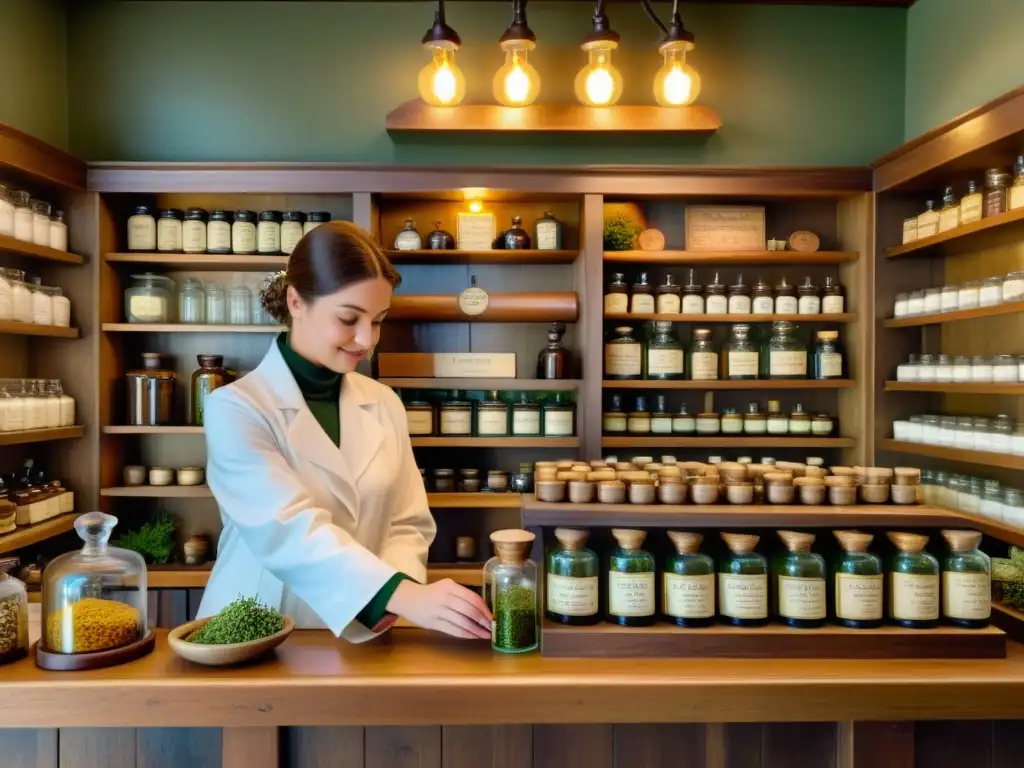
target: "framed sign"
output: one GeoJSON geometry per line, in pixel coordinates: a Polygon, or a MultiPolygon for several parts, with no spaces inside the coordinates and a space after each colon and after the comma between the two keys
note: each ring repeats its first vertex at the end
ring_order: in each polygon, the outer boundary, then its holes
{"type": "Polygon", "coordinates": [[[685,212],[686,250],[703,251],[762,251],[766,249],[765,230],[765,210],[763,206],[687,206],[685,212]]]}
{"type": "Polygon", "coordinates": [[[496,220],[493,213],[481,213],[459,212],[457,216],[457,248],[461,250],[491,250],[496,236],[496,220]]]}

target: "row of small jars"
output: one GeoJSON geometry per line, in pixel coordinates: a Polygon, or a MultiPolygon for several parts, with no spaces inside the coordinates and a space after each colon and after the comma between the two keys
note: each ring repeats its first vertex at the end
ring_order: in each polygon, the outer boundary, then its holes
{"type": "Polygon", "coordinates": [[[976,514],[1024,529],[1024,490],[1001,484],[997,481],[934,470],[923,470],[921,484],[922,497],[925,504],[976,514]]]}
{"type": "Polygon", "coordinates": [[[904,420],[894,420],[893,425],[893,435],[896,440],[990,452],[1020,455],[1024,455],[1024,421],[1016,424],[1006,415],[999,415],[994,418],[945,415],[916,415],[904,420]]]}
{"type": "Polygon", "coordinates": [[[75,422],[75,400],[63,392],[62,384],[59,379],[1,379],[0,384],[0,432],[11,432],[34,429],[44,429],[73,426],[75,422]]]}
{"type": "Polygon", "coordinates": [[[940,288],[931,288],[896,295],[893,316],[898,318],[952,312],[980,307],[996,306],[1002,303],[1013,302],[1024,300],[1024,271],[1015,271],[1004,276],[994,276],[981,280],[969,281],[960,285],[947,285],[940,288]]]}
{"type": "Polygon", "coordinates": [[[209,213],[203,208],[189,208],[186,212],[172,208],[158,210],[152,206],[138,205],[128,221],[127,238],[128,250],[135,251],[200,254],[262,254],[267,255],[290,254],[302,236],[321,224],[331,220],[331,212],[319,211],[306,213],[299,211],[263,211],[258,214],[248,210],[229,211],[217,209],[209,213]]]}
{"type": "Polygon", "coordinates": [[[896,380],[902,382],[937,382],[944,383],[955,382],[1000,383],[1024,381],[1024,357],[1005,354],[989,356],[952,356],[944,354],[935,355],[923,354],[919,356],[911,354],[906,362],[897,366],[896,380]]]}
{"type": "MultiPolygon", "coordinates": [[[[271,324],[275,321],[263,310],[259,293],[242,284],[233,285],[228,289],[217,283],[205,283],[195,278],[187,278],[177,293],[177,322],[185,324],[239,325],[260,324],[271,324]]],[[[167,277],[148,273],[132,276],[134,283],[125,293],[126,318],[129,323],[167,323],[175,321],[174,303],[172,299],[176,287],[174,281],[167,277]]]]}
{"type": "Polygon", "coordinates": [[[67,228],[62,210],[52,210],[50,203],[32,198],[28,191],[12,190],[0,182],[0,235],[12,237],[22,241],[66,251],[68,243],[67,228]]]}
{"type": "Polygon", "coordinates": [[[42,286],[36,277],[33,282],[26,282],[24,272],[18,269],[0,268],[0,321],[10,321],[62,327],[70,327],[71,304],[59,287],[42,286]]]}
{"type": "Polygon", "coordinates": [[[429,478],[426,470],[421,468],[420,473],[425,483],[430,490],[440,493],[451,493],[455,492],[466,493],[486,492],[503,493],[509,490],[510,476],[508,471],[498,468],[488,469],[484,472],[476,468],[461,468],[457,470],[446,468],[437,468],[430,470],[429,478]]]}
{"type": "Polygon", "coordinates": [[[499,391],[490,391],[483,401],[464,399],[461,392],[456,390],[446,399],[436,406],[415,393],[404,401],[410,437],[439,435],[444,437],[465,436],[494,437],[519,436],[569,437],[576,434],[576,405],[561,393],[555,393],[554,397],[541,405],[534,401],[529,393],[523,391],[511,404],[499,391]]]}

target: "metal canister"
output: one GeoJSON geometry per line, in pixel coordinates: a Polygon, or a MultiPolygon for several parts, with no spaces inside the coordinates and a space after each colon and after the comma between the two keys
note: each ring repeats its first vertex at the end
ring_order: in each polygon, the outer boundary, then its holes
{"type": "Polygon", "coordinates": [[[143,369],[126,372],[128,424],[136,426],[159,426],[172,424],[175,380],[175,372],[161,368],[160,354],[154,353],[143,353],[143,369]]]}

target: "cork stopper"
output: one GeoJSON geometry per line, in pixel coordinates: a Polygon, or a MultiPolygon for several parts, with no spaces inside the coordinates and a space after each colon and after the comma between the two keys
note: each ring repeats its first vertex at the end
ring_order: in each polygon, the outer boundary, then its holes
{"type": "Polygon", "coordinates": [[[866,552],[873,539],[873,535],[868,533],[854,530],[837,530],[833,532],[840,545],[845,552],[862,553],[866,552]]]}
{"type": "Polygon", "coordinates": [[[759,536],[755,535],[734,533],[727,533],[723,532],[719,534],[731,552],[735,554],[748,554],[754,550],[759,541],[759,536]]]}
{"type": "Polygon", "coordinates": [[[965,551],[977,549],[982,539],[982,533],[974,530],[958,530],[944,529],[940,532],[952,551],[965,551]]]}
{"type": "Polygon", "coordinates": [[[646,537],[646,532],[642,530],[632,529],[617,529],[612,529],[612,534],[622,549],[631,550],[639,549],[642,545],[646,537]]]}
{"type": "Polygon", "coordinates": [[[679,554],[697,554],[703,539],[703,535],[699,533],[676,531],[668,531],[667,534],[679,554]]]}
{"type": "Polygon", "coordinates": [[[590,532],[584,529],[568,528],[555,528],[555,536],[565,549],[570,550],[579,550],[586,544],[590,532]]]}
{"type": "Polygon", "coordinates": [[[888,532],[887,536],[892,543],[901,551],[905,553],[917,553],[923,551],[929,540],[927,535],[916,534],[905,532],[888,532]]]}
{"type": "Polygon", "coordinates": [[[811,533],[785,530],[780,530],[776,533],[790,552],[809,552],[812,545],[815,539],[815,535],[811,533]]]}
{"type": "Polygon", "coordinates": [[[535,538],[533,533],[518,529],[507,529],[491,532],[490,537],[496,556],[505,564],[520,564],[526,561],[529,550],[535,538]]]}

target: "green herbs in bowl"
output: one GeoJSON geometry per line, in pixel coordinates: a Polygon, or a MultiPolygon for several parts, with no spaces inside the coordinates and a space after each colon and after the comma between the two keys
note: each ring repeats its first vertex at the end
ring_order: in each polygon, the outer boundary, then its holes
{"type": "Polygon", "coordinates": [[[197,663],[211,665],[228,665],[249,661],[268,653],[283,642],[294,629],[294,620],[250,597],[239,599],[231,603],[214,616],[186,623],[169,632],[168,641],[172,649],[184,658],[197,663]]]}

